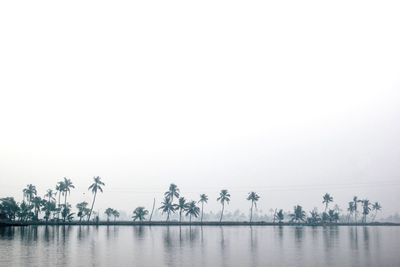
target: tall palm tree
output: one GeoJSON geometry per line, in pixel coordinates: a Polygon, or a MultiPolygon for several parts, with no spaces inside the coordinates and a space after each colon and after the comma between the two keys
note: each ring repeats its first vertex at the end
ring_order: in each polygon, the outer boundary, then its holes
{"type": "Polygon", "coordinates": [[[169,197],[165,197],[163,202],[161,203],[162,205],[159,209],[163,210],[162,211],[162,213],[167,213],[167,217],[166,221],[169,221],[170,213],[171,212],[175,213],[176,207],[176,205],[171,203],[173,202],[171,200],[169,197]]]}
{"type": "Polygon", "coordinates": [[[32,201],[33,197],[37,195],[37,191],[35,186],[31,184],[28,184],[26,188],[24,190],[23,188],[24,199],[25,197],[28,203],[28,205],[30,205],[32,201]]]}
{"type": "Polygon", "coordinates": [[[67,206],[67,195],[70,194],[71,188],[75,188],[75,187],[70,179],[68,179],[65,177],[64,176],[63,187],[63,191],[65,199],[64,201],[64,205],[67,206]]]}
{"type": "Polygon", "coordinates": [[[362,200],[362,206],[363,212],[362,210],[363,218],[363,222],[366,223],[367,215],[370,213],[371,209],[369,200],[365,199],[366,200],[362,200]]]}
{"type": "Polygon", "coordinates": [[[347,209],[349,213],[348,218],[348,222],[350,222],[350,218],[355,211],[355,203],[352,201],[351,200],[348,204],[348,209],[347,209]]]}
{"type": "Polygon", "coordinates": [[[148,214],[148,210],[147,210],[143,207],[137,207],[134,211],[132,217],[134,221],[139,220],[139,221],[143,221],[145,220],[145,216],[148,214]]]}
{"type": "Polygon", "coordinates": [[[373,217],[372,221],[374,221],[377,215],[378,211],[379,211],[383,208],[382,207],[379,202],[376,202],[372,204],[372,210],[375,212],[373,217]]]}
{"type": "Polygon", "coordinates": [[[65,189],[64,191],[65,186],[64,181],[59,181],[56,186],[56,190],[58,195],[58,203],[57,207],[58,211],[57,218],[59,219],[60,214],[61,210],[61,195],[64,194],[65,189]]]}
{"type": "Polygon", "coordinates": [[[282,209],[280,209],[274,216],[274,221],[275,219],[278,220],[278,223],[282,223],[282,222],[284,219],[284,213],[282,209]]]}
{"type": "Polygon", "coordinates": [[[204,203],[207,203],[208,199],[208,196],[205,194],[201,194],[200,197],[200,201],[199,199],[198,203],[201,203],[202,207],[201,205],[201,222],[203,222],[203,217],[204,203]]]}
{"type": "Polygon", "coordinates": [[[250,192],[247,198],[247,200],[251,201],[251,207],[250,222],[252,222],[253,210],[253,206],[257,207],[256,204],[257,206],[256,202],[259,200],[260,196],[256,193],[254,192],[250,192]]]}
{"type": "Polygon", "coordinates": [[[54,194],[55,196],[55,192],[51,189],[48,189],[45,195],[43,196],[46,198],[48,198],[48,202],[54,201],[55,199],[54,194]]]}
{"type": "Polygon", "coordinates": [[[222,191],[221,189],[220,195],[217,199],[217,201],[221,202],[222,206],[222,209],[220,218],[220,222],[222,221],[224,209],[225,203],[225,201],[228,205],[230,200],[231,195],[229,194],[228,190],[224,189],[222,191]]]}
{"type": "Polygon", "coordinates": [[[353,197],[354,213],[354,217],[356,224],[357,222],[358,207],[358,203],[362,201],[357,199],[359,198],[356,196],[353,197]]]}
{"type": "Polygon", "coordinates": [[[190,215],[189,216],[189,221],[191,224],[191,217],[194,216],[197,218],[198,217],[200,212],[200,208],[196,206],[196,202],[195,201],[191,201],[187,204],[186,211],[186,216],[190,215]]]}
{"type": "Polygon", "coordinates": [[[329,203],[333,201],[333,197],[330,194],[326,193],[323,197],[323,202],[321,202],[325,204],[325,213],[328,208],[329,203]]]}
{"type": "Polygon", "coordinates": [[[107,222],[109,222],[109,218],[112,216],[114,210],[111,208],[107,208],[105,211],[105,213],[107,217],[107,222]]]}
{"type": "MultiPolygon", "coordinates": [[[[176,184],[172,183],[171,183],[168,190],[164,194],[165,197],[170,199],[171,205],[173,202],[174,197],[179,198],[180,192],[180,191],[176,184]]],[[[168,219],[170,215],[170,214],[169,215],[168,213],[168,219]]],[[[169,210],[169,213],[172,211],[170,210],[169,210]]]]}
{"type": "Polygon", "coordinates": [[[103,191],[102,186],[105,186],[105,184],[101,181],[101,177],[97,176],[95,177],[93,177],[94,182],[89,186],[88,190],[91,190],[94,195],[91,208],[89,213],[88,220],[86,221],[90,221],[90,219],[93,209],[96,198],[97,193],[99,190],[102,194],[103,191]]]}
{"type": "Polygon", "coordinates": [[[303,210],[302,206],[298,205],[297,204],[294,208],[294,211],[291,215],[290,213],[291,221],[291,222],[295,222],[299,223],[300,222],[304,222],[305,220],[306,215],[304,210],[303,210]]]}
{"type": "Polygon", "coordinates": [[[41,209],[41,207],[43,203],[42,199],[38,196],[35,196],[32,200],[31,202],[33,206],[34,212],[34,216],[35,214],[34,219],[37,220],[38,220],[39,213],[41,209]]]}
{"type": "Polygon", "coordinates": [[[177,207],[179,210],[179,220],[181,223],[182,217],[182,211],[186,210],[186,209],[188,205],[188,203],[187,203],[185,198],[184,197],[180,197],[178,201],[177,207]]]}
{"type": "Polygon", "coordinates": [[[112,214],[114,218],[114,222],[116,221],[116,217],[117,219],[120,215],[120,212],[117,210],[113,210],[112,214]]]}

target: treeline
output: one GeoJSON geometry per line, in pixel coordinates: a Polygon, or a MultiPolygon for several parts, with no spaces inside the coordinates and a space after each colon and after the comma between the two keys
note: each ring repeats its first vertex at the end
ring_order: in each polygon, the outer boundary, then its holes
{"type": "MultiPolygon", "coordinates": [[[[0,220],[27,222],[31,221],[60,222],[70,222],[75,219],[80,222],[83,220],[89,221],[91,219],[99,221],[99,214],[92,216],[94,214],[93,210],[98,192],[103,192],[103,187],[105,186],[100,177],[93,177],[93,181],[87,189],[94,195],[89,209],[89,203],[85,202],[76,203],[76,213],[72,212],[72,208],[70,203],[68,203],[68,197],[71,191],[75,187],[70,179],[65,178],[61,181],[57,183],[54,189],[48,189],[42,198],[39,196],[35,186],[31,184],[27,185],[23,190],[23,199],[21,203],[17,203],[13,197],[0,198],[0,220]]],[[[372,203],[367,199],[359,199],[355,196],[348,204],[347,210],[347,214],[341,214],[341,210],[337,204],[332,209],[333,197],[327,193],[322,198],[322,203],[324,206],[324,211],[320,213],[316,208],[307,213],[301,205],[295,205],[292,212],[284,212],[283,209],[275,209],[272,217],[273,223],[284,223],[282,222],[317,224],[326,223],[337,223],[341,219],[342,222],[357,222],[366,223],[369,217],[373,223],[377,214],[382,208],[378,202],[372,203]]],[[[205,194],[200,194],[198,200],[188,200],[182,196],[178,187],[172,183],[164,194],[163,200],[158,208],[166,217],[166,221],[170,220],[171,214],[178,214],[180,223],[184,217],[189,217],[189,222],[192,222],[192,218],[199,218],[200,222],[203,222],[203,218],[205,206],[209,202],[209,197],[205,194]]],[[[142,206],[138,207],[133,210],[132,219],[135,221],[151,221],[155,207],[155,199],[153,205],[151,212],[142,206]]],[[[218,221],[222,223],[225,207],[231,201],[231,195],[227,189],[222,189],[216,199],[221,204],[221,210],[218,221]]],[[[257,203],[261,197],[255,192],[250,192],[246,198],[250,203],[250,210],[249,221],[253,222],[253,209],[257,207],[257,203]]],[[[113,208],[108,208],[104,211],[108,222],[112,217],[115,221],[120,215],[119,211],[113,208]]]]}

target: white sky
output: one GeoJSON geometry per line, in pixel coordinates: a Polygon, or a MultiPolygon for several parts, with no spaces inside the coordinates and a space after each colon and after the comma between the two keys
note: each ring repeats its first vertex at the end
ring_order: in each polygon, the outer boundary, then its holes
{"type": "Polygon", "coordinates": [[[219,207],[215,199],[220,188],[231,189],[232,199],[229,209],[247,209],[246,193],[255,189],[261,196],[259,207],[264,210],[277,207],[287,209],[299,203],[307,209],[322,207],[321,200],[325,192],[332,193],[336,202],[344,207],[353,195],[381,201],[386,215],[398,211],[400,176],[400,3],[384,1],[214,1],[1,1],[0,6],[0,197],[11,195],[21,199],[23,187],[30,183],[36,184],[42,194],[64,176],[72,179],[77,188],[71,195],[72,202],[92,199],[86,190],[95,174],[101,176],[106,183],[105,192],[98,199],[98,209],[112,207],[130,211],[139,205],[151,206],[153,196],[159,202],[170,181],[177,183],[187,198],[198,198],[199,193],[209,193],[211,201],[208,208],[216,211],[219,207]]]}

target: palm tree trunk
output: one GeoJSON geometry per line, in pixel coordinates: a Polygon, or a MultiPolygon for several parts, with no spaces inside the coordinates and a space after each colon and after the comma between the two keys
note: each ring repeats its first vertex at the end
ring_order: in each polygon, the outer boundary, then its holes
{"type": "Polygon", "coordinates": [[[153,205],[149,220],[150,222],[152,219],[152,217],[155,206],[155,199],[154,197],[153,204],[153,205]]]}
{"type": "Polygon", "coordinates": [[[167,216],[167,220],[166,220],[168,223],[169,219],[170,213],[168,211],[167,216]]]}
{"type": "Polygon", "coordinates": [[[89,223],[90,219],[94,205],[97,193],[97,191],[95,191],[95,192],[91,208],[90,212],[88,216],[88,220],[87,220],[89,223]]]}
{"type": "Polygon", "coordinates": [[[254,203],[252,200],[251,209],[250,222],[252,222],[253,206],[253,202],[254,203]]]}
{"type": "Polygon", "coordinates": [[[190,222],[191,225],[191,214],[189,214],[190,222]]]}
{"type": "Polygon", "coordinates": [[[182,209],[181,208],[179,214],[180,218],[179,221],[181,224],[182,216],[182,209]]]}
{"type": "Polygon", "coordinates": [[[201,215],[201,224],[203,221],[203,212],[204,202],[202,202],[202,206],[201,215]]]}
{"type": "Polygon", "coordinates": [[[58,197],[58,205],[59,211],[58,209],[57,219],[59,220],[61,210],[60,207],[60,203],[61,199],[60,201],[61,193],[61,192],[60,190],[58,197]]]}
{"type": "Polygon", "coordinates": [[[222,204],[222,209],[220,219],[220,223],[222,221],[224,209],[224,201],[222,204]]]}

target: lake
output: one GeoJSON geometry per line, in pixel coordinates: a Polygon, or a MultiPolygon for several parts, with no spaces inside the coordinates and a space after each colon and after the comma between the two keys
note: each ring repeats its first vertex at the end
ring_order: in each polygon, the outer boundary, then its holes
{"type": "Polygon", "coordinates": [[[277,226],[183,226],[35,226],[27,227],[0,227],[0,266],[400,266],[400,227],[392,226],[347,226],[313,227],[277,226]]]}

